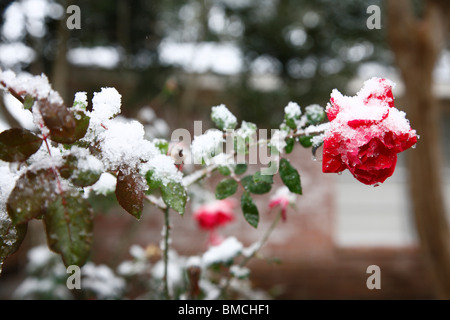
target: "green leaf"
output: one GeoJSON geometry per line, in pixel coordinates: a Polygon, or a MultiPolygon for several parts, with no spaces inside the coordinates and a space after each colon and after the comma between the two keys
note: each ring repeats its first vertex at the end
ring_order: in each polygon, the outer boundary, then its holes
{"type": "Polygon", "coordinates": [[[312,136],[302,136],[298,138],[300,143],[303,147],[308,148],[312,146],[312,136]]]}
{"type": "Polygon", "coordinates": [[[8,220],[1,220],[0,223],[0,276],[2,269],[2,265],[5,259],[9,256],[16,252],[19,248],[25,237],[27,230],[27,223],[15,226],[11,226],[11,222],[8,218],[8,220]]]}
{"type": "Polygon", "coordinates": [[[147,172],[145,178],[146,176],[146,181],[149,188],[149,192],[153,191],[161,187],[162,184],[160,180],[157,180],[153,178],[154,173],[153,170],[151,170],[147,172]]]}
{"type": "Polygon", "coordinates": [[[166,155],[168,154],[169,147],[169,143],[167,140],[161,139],[156,139],[153,141],[155,145],[159,150],[161,154],[166,155]]]}
{"type": "Polygon", "coordinates": [[[218,128],[223,131],[235,128],[237,124],[237,120],[233,114],[224,106],[218,106],[212,108],[211,116],[211,120],[215,123],[218,128]]]}
{"type": "Polygon", "coordinates": [[[215,192],[216,199],[217,199],[221,200],[226,198],[235,194],[238,188],[238,183],[233,179],[223,179],[217,186],[215,192]]]}
{"type": "Polygon", "coordinates": [[[58,194],[55,199],[48,205],[48,209],[44,217],[48,245],[50,249],[60,254],[66,267],[70,265],[76,265],[80,267],[85,263],[89,255],[92,241],[93,221],[93,213],[87,201],[80,196],[81,195],[75,192],[71,194],[58,194]]]}
{"type": "Polygon", "coordinates": [[[73,104],[72,109],[77,110],[81,110],[86,111],[87,109],[87,102],[85,101],[79,101],[75,100],[73,104]]]}
{"type": "Polygon", "coordinates": [[[115,193],[119,204],[129,213],[135,217],[135,218],[140,219],[144,205],[145,191],[145,183],[141,175],[137,173],[133,172],[128,172],[120,171],[117,177],[117,181],[115,193]]]}
{"type": "Polygon", "coordinates": [[[228,166],[220,166],[219,165],[218,170],[223,176],[229,176],[231,173],[230,167],[228,166]]]}
{"type": "Polygon", "coordinates": [[[259,221],[259,213],[257,208],[251,196],[248,192],[244,192],[242,195],[241,200],[241,207],[245,219],[249,224],[255,228],[257,228],[259,221]]]}
{"type": "Polygon", "coordinates": [[[86,115],[85,111],[80,110],[76,110],[73,114],[75,121],[75,129],[73,137],[73,141],[72,143],[77,141],[81,139],[86,135],[89,125],[90,121],[90,117],[86,115]]]}
{"type": "Polygon", "coordinates": [[[236,164],[234,171],[235,174],[238,175],[244,174],[247,170],[248,169],[248,165],[244,163],[245,164],[236,164]]]}
{"type": "Polygon", "coordinates": [[[298,194],[302,194],[302,190],[300,176],[296,169],[292,166],[288,160],[284,158],[283,157],[280,161],[280,166],[279,170],[280,176],[283,182],[288,188],[291,192],[298,194]]]}
{"type": "Polygon", "coordinates": [[[90,186],[96,183],[99,179],[102,173],[101,171],[95,171],[82,168],[81,169],[78,167],[78,163],[79,159],[73,154],[68,155],[63,157],[64,163],[59,169],[60,175],[64,178],[70,180],[75,186],[84,187],[90,186]]]}
{"type": "Polygon", "coordinates": [[[23,106],[25,110],[31,110],[34,103],[34,99],[31,95],[27,94],[26,96],[25,94],[23,106]]]}
{"type": "Polygon", "coordinates": [[[295,142],[295,138],[288,138],[287,140],[286,138],[286,143],[285,152],[288,154],[292,152],[294,147],[295,142]]]}
{"type": "Polygon", "coordinates": [[[264,194],[270,192],[272,186],[271,183],[269,183],[260,179],[260,182],[255,182],[254,177],[255,176],[250,175],[241,179],[241,182],[245,189],[245,190],[254,194],[264,194]]]}
{"type": "Polygon", "coordinates": [[[101,172],[94,171],[90,170],[79,170],[79,169],[75,171],[75,175],[71,177],[70,181],[76,186],[81,187],[86,187],[91,186],[97,182],[100,178],[101,174],[101,172]]]}
{"type": "Polygon", "coordinates": [[[178,212],[178,213],[182,215],[184,214],[187,198],[187,194],[184,186],[180,183],[175,182],[171,182],[166,185],[161,185],[161,194],[163,199],[167,206],[178,212]]]}
{"type": "Polygon", "coordinates": [[[308,122],[307,124],[312,125],[316,125],[323,121],[325,117],[326,116],[325,111],[321,106],[317,105],[311,105],[305,108],[308,122]]]}
{"type": "Polygon", "coordinates": [[[290,118],[286,118],[285,121],[286,121],[286,125],[290,128],[295,130],[297,128],[297,124],[295,120],[295,119],[290,118]]]}
{"type": "Polygon", "coordinates": [[[30,131],[24,129],[16,128],[6,130],[0,133],[0,159],[7,162],[21,162],[26,160],[32,155],[39,150],[42,144],[42,139],[30,131]]]}
{"type": "Polygon", "coordinates": [[[273,184],[273,175],[266,174],[262,174],[262,172],[261,171],[257,171],[253,176],[253,181],[256,183],[264,183],[273,184]]]}
{"type": "Polygon", "coordinates": [[[45,213],[46,207],[46,202],[52,199],[57,189],[55,177],[53,171],[50,169],[42,169],[36,172],[30,171],[25,172],[16,182],[15,186],[10,194],[6,204],[8,213],[12,221],[12,226],[24,223],[30,220],[38,217],[45,213]]]}

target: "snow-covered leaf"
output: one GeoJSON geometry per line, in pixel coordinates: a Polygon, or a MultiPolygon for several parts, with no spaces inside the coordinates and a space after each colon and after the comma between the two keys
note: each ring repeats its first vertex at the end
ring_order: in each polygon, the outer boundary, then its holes
{"type": "Polygon", "coordinates": [[[155,178],[154,170],[149,170],[145,175],[148,187],[149,187],[148,192],[152,192],[152,191],[157,189],[161,187],[162,184],[160,180],[156,179],[155,178]]]}
{"type": "Polygon", "coordinates": [[[163,199],[167,206],[171,208],[177,212],[182,215],[184,214],[187,198],[187,194],[185,188],[181,183],[175,182],[171,182],[166,185],[161,185],[161,194],[163,199]]]}
{"type": "Polygon", "coordinates": [[[294,102],[290,102],[285,108],[285,119],[286,125],[292,129],[296,129],[297,127],[297,120],[300,118],[301,114],[301,110],[300,106],[296,103],[294,102]]]}
{"type": "Polygon", "coordinates": [[[46,229],[48,246],[52,250],[60,254],[66,266],[72,265],[83,266],[89,255],[92,241],[93,221],[93,214],[91,209],[86,200],[76,193],[65,193],[63,194],[58,194],[52,202],[48,204],[48,209],[44,217],[44,221],[46,229]]]}
{"type": "Polygon", "coordinates": [[[102,163],[96,158],[90,155],[86,151],[86,153],[76,155],[74,154],[69,154],[63,157],[64,163],[59,169],[62,178],[68,179],[76,186],[82,187],[86,187],[91,186],[96,183],[99,179],[102,173],[102,163]]]}
{"type": "Polygon", "coordinates": [[[161,154],[166,155],[168,154],[169,148],[169,143],[167,140],[161,139],[154,139],[154,141],[153,141],[156,148],[159,150],[161,154]]]}
{"type": "Polygon", "coordinates": [[[39,100],[39,109],[45,125],[49,130],[51,140],[59,143],[70,144],[75,142],[84,137],[89,125],[89,117],[81,110],[70,110],[64,104],[52,103],[46,100],[39,100]]]}
{"type": "Polygon", "coordinates": [[[211,119],[217,126],[220,130],[224,130],[233,129],[235,128],[237,124],[237,120],[235,116],[230,112],[226,106],[222,104],[218,106],[212,107],[211,119]]]}
{"type": "Polygon", "coordinates": [[[2,223],[0,226],[0,276],[1,274],[3,261],[9,256],[16,252],[19,248],[26,234],[28,224],[26,223],[19,225],[11,227],[9,222],[7,226],[2,223]]]}
{"type": "Polygon", "coordinates": [[[314,104],[316,105],[311,105],[305,108],[308,122],[308,124],[312,125],[316,125],[322,122],[325,118],[326,114],[325,115],[325,110],[319,105],[314,104]]]}
{"type": "Polygon", "coordinates": [[[6,130],[0,133],[0,159],[4,161],[11,162],[19,161],[20,162],[25,161],[39,149],[42,143],[42,139],[33,133],[27,130],[19,128],[14,128],[12,129],[6,130]]]}
{"type": "Polygon", "coordinates": [[[243,244],[234,237],[228,237],[223,242],[218,245],[210,247],[203,255],[201,259],[202,266],[208,267],[213,266],[219,264],[223,264],[227,265],[232,263],[234,258],[235,258],[241,254],[243,250],[243,244]]]}
{"type": "Polygon", "coordinates": [[[18,179],[14,188],[9,196],[7,203],[7,210],[13,225],[21,224],[38,217],[45,213],[46,208],[46,204],[54,194],[56,189],[55,184],[56,183],[54,174],[51,169],[42,169],[35,172],[30,170],[26,172],[18,179]]]}

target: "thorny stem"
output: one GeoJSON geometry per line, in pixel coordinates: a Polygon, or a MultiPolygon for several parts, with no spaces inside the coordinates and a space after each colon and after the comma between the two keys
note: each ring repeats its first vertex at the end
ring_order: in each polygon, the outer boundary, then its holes
{"type": "MultiPolygon", "coordinates": [[[[269,228],[266,231],[261,239],[257,243],[257,245],[255,249],[247,256],[243,259],[239,265],[240,267],[244,267],[261,249],[267,241],[275,228],[281,219],[282,215],[280,211],[276,216],[269,228]]],[[[228,289],[232,278],[231,274],[229,274],[226,280],[226,282],[221,291],[221,296],[224,298],[228,289]]]]}
{"type": "Polygon", "coordinates": [[[168,273],[168,258],[169,248],[170,228],[169,211],[169,207],[167,207],[164,211],[164,246],[163,250],[164,272],[163,278],[164,288],[164,295],[166,300],[170,300],[171,298],[169,290],[168,273]]]}

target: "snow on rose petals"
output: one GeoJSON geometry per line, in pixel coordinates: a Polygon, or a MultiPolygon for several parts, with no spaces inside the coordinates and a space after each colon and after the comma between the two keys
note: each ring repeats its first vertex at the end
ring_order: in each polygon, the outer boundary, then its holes
{"type": "Polygon", "coordinates": [[[411,129],[409,121],[405,118],[405,113],[395,108],[392,90],[394,83],[387,79],[373,78],[364,83],[363,88],[353,97],[343,96],[338,90],[334,89],[331,95],[331,99],[325,110],[330,121],[330,126],[325,135],[323,151],[322,171],[326,173],[338,173],[348,169],[357,180],[368,185],[375,185],[383,182],[394,173],[397,160],[397,154],[415,145],[418,137],[415,130],[411,129]]]}

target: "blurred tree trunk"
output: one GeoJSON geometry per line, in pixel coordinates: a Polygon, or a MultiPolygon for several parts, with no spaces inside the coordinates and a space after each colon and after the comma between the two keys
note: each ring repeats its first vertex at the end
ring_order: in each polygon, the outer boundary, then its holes
{"type": "MultiPolygon", "coordinates": [[[[60,94],[64,101],[70,108],[71,102],[68,95],[69,64],[67,60],[67,44],[70,34],[70,32],[66,24],[66,17],[64,14],[58,23],[57,34],[57,42],[56,55],[53,64],[51,80],[52,85],[55,90],[60,94]]],[[[67,6],[67,0],[60,0],[59,2],[63,7],[65,13],[67,6]]]]}
{"type": "Polygon", "coordinates": [[[131,32],[131,20],[130,22],[131,14],[131,7],[129,1],[123,0],[119,0],[117,7],[117,28],[116,30],[118,43],[121,45],[124,50],[126,55],[131,54],[131,45],[130,40],[131,32]]]}
{"type": "Polygon", "coordinates": [[[414,13],[411,0],[387,0],[387,6],[389,26],[388,34],[390,45],[395,54],[397,66],[399,67],[405,86],[405,93],[408,109],[408,116],[413,127],[420,136],[417,148],[409,157],[409,162],[411,197],[417,231],[422,252],[434,281],[437,297],[441,299],[450,299],[450,235],[442,189],[441,173],[442,163],[441,142],[439,126],[440,122],[439,105],[432,92],[433,72],[436,62],[445,44],[446,18],[449,14],[448,5],[445,1],[433,0],[426,1],[422,18],[417,18],[414,13]]]}

